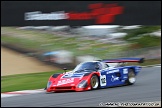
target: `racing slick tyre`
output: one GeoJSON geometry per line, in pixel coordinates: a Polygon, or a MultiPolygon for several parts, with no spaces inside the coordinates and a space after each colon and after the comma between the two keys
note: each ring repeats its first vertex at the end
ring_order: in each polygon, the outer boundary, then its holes
{"type": "Polygon", "coordinates": [[[136,77],[135,73],[133,69],[129,69],[128,74],[128,80],[126,82],[127,85],[131,85],[135,83],[136,79],[136,77]]]}
{"type": "Polygon", "coordinates": [[[91,88],[93,89],[97,89],[99,86],[99,80],[97,76],[96,75],[92,75],[91,79],[90,80],[91,88]]]}

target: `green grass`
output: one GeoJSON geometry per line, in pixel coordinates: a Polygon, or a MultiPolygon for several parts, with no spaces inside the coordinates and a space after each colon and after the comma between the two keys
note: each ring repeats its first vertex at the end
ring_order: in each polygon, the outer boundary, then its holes
{"type": "Polygon", "coordinates": [[[25,90],[38,89],[46,87],[47,82],[49,78],[52,74],[57,73],[63,72],[63,70],[56,70],[58,71],[45,72],[37,73],[25,74],[11,75],[5,76],[1,76],[1,92],[7,92],[12,91],[25,90]]]}
{"type": "Polygon", "coordinates": [[[130,38],[135,37],[139,35],[153,32],[158,30],[161,29],[161,26],[142,26],[142,27],[137,29],[123,30],[123,32],[127,32],[129,34],[123,38],[126,39],[126,40],[130,38]]]}
{"type": "Polygon", "coordinates": [[[39,32],[37,31],[23,30],[19,30],[13,27],[1,27],[1,29],[3,32],[3,34],[1,36],[1,41],[15,45],[15,44],[21,46],[22,48],[36,49],[40,49],[44,51],[50,51],[63,50],[67,50],[73,52],[74,56],[87,55],[89,55],[90,54],[99,58],[104,58],[106,53],[117,51],[121,51],[126,47],[128,46],[124,45],[120,46],[115,46],[111,44],[100,43],[95,40],[88,40],[80,39],[77,37],[67,37],[57,36],[49,33],[45,33],[40,31],[39,32]],[[28,37],[27,36],[33,37],[31,38],[19,38],[22,36],[20,35],[28,37]],[[13,32],[14,34],[15,35],[19,35],[19,37],[13,37],[13,32]]]}
{"type": "MultiPolygon", "coordinates": [[[[45,88],[48,80],[51,75],[55,73],[59,73],[64,71],[62,70],[58,70],[56,71],[45,72],[37,73],[25,74],[11,75],[5,76],[1,76],[1,92],[6,92],[22,90],[27,90],[38,89],[45,88]]],[[[161,59],[157,59],[153,60],[148,60],[143,63],[139,64],[140,63],[128,63],[128,65],[141,65],[141,66],[157,64],[161,64],[161,59]]]]}
{"type": "Polygon", "coordinates": [[[41,43],[35,40],[35,41],[30,40],[26,39],[23,39],[14,37],[3,35],[1,35],[1,38],[2,42],[3,42],[15,45],[22,46],[25,48],[33,48],[31,49],[35,48],[39,48],[41,44],[41,43]]]}
{"type": "Polygon", "coordinates": [[[126,35],[123,39],[128,42],[132,43],[136,43],[136,44],[132,46],[130,44],[130,49],[139,48],[144,48],[156,46],[161,46],[161,37],[153,36],[149,35],[148,33],[154,32],[161,29],[161,26],[141,26],[143,27],[133,30],[126,30],[124,31],[128,33],[128,35],[126,35]]]}

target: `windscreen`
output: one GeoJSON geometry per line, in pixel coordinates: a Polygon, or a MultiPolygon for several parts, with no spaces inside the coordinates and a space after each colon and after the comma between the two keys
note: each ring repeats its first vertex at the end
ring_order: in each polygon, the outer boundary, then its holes
{"type": "Polygon", "coordinates": [[[83,72],[85,70],[91,70],[95,71],[97,66],[98,66],[97,62],[84,62],[86,63],[82,63],[77,66],[76,67],[73,71],[76,72],[83,72]]]}

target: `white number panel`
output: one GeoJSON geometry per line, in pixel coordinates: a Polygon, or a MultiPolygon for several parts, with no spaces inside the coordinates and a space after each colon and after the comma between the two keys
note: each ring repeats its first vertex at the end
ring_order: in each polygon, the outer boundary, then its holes
{"type": "Polygon", "coordinates": [[[100,85],[102,86],[106,86],[106,75],[101,75],[100,78],[100,85]]]}

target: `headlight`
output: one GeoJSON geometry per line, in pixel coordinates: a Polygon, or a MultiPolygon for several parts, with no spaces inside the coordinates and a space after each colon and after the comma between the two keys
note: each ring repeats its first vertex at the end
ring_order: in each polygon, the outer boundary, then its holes
{"type": "Polygon", "coordinates": [[[80,82],[77,87],[80,88],[84,88],[88,85],[86,80],[84,80],[80,82]]]}
{"type": "Polygon", "coordinates": [[[47,86],[48,89],[51,85],[53,83],[50,81],[48,81],[47,86]]]}

